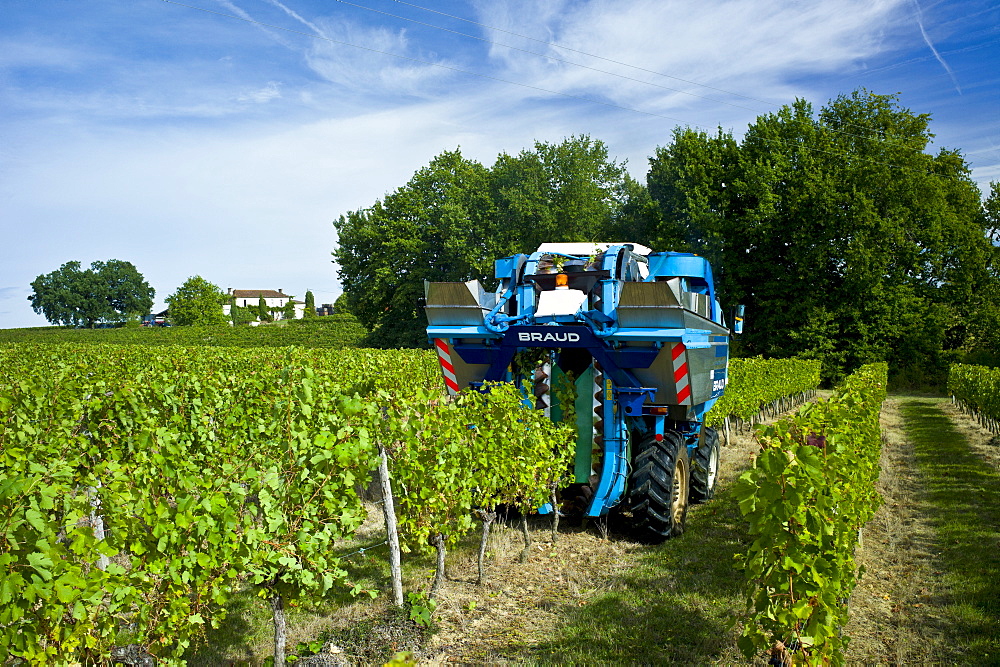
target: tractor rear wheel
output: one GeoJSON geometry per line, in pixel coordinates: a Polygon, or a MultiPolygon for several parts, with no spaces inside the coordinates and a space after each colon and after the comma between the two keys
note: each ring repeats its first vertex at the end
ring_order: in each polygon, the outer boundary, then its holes
{"type": "Polygon", "coordinates": [[[704,427],[704,437],[702,442],[696,450],[691,469],[691,481],[690,496],[692,502],[701,502],[709,500],[714,497],[718,474],[721,451],[718,432],[714,428],[704,427]]]}
{"type": "Polygon", "coordinates": [[[659,442],[653,435],[643,439],[635,449],[632,471],[629,477],[629,504],[635,528],[641,541],[660,542],[667,538],[677,536],[683,533],[688,504],[689,486],[689,461],[683,437],[678,432],[667,431],[659,442]]]}

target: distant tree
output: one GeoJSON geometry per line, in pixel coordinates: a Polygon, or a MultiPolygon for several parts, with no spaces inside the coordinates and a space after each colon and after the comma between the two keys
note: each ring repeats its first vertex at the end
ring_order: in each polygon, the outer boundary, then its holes
{"type": "Polygon", "coordinates": [[[252,307],[243,307],[237,306],[235,298],[230,298],[230,318],[234,326],[245,325],[252,321],[257,321],[257,310],[256,306],[252,307]]]}
{"type": "Polygon", "coordinates": [[[198,325],[214,325],[226,323],[226,318],[223,312],[222,305],[226,300],[226,296],[219,287],[197,275],[188,279],[170,296],[166,300],[169,305],[169,318],[172,324],[181,326],[198,325]]]}
{"type": "Polygon", "coordinates": [[[408,183],[366,209],[349,212],[337,221],[338,245],[334,255],[339,266],[339,276],[352,305],[353,314],[368,328],[378,327],[373,344],[383,347],[421,347],[427,345],[422,314],[417,311],[417,299],[423,296],[423,281],[486,279],[491,276],[496,250],[491,242],[496,238],[493,211],[488,189],[488,170],[478,162],[466,159],[457,151],[448,151],[434,158],[429,165],[417,171],[408,183]]]}
{"type": "Polygon", "coordinates": [[[304,308],[303,319],[309,319],[317,317],[317,315],[314,296],[311,290],[307,290],[304,298],[305,304],[304,308]]]}
{"type": "Polygon", "coordinates": [[[625,222],[618,219],[632,196],[642,197],[641,188],[628,176],[624,164],[609,158],[607,147],[602,141],[584,135],[570,137],[558,143],[536,141],[533,148],[514,155],[500,154],[489,173],[490,195],[497,212],[491,216],[495,222],[485,243],[490,260],[518,252],[533,252],[543,242],[606,241],[613,225],[625,222]]]}
{"type": "Polygon", "coordinates": [[[352,314],[352,311],[349,298],[346,292],[338,296],[333,305],[333,312],[336,314],[352,314]]]}
{"type": "Polygon", "coordinates": [[[54,324],[94,326],[99,321],[122,321],[148,313],[152,305],[155,291],[130,262],[113,259],[106,262],[93,262],[90,269],[81,270],[79,261],[68,262],[55,271],[37,277],[31,284],[33,292],[28,298],[35,312],[44,315],[49,322],[54,324]]]}
{"type": "Polygon", "coordinates": [[[292,320],[296,319],[296,312],[295,305],[291,298],[285,303],[282,309],[282,318],[288,320],[292,320]]]}
{"type": "Polygon", "coordinates": [[[257,310],[258,317],[261,322],[268,322],[273,321],[272,314],[262,294],[261,294],[258,301],[257,310]]]}

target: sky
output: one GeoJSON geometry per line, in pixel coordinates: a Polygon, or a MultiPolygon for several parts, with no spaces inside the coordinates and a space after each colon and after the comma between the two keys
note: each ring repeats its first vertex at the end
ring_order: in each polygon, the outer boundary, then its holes
{"type": "Polygon", "coordinates": [[[333,221],[348,211],[365,208],[402,185],[437,154],[460,147],[464,156],[491,165],[497,156],[584,133],[607,144],[609,153],[644,183],[649,158],[678,125],[739,135],[758,117],[802,97],[818,107],[857,88],[898,96],[903,107],[932,116],[933,152],[945,147],[963,152],[982,191],[1000,179],[1000,2],[989,0],[400,0],[0,0],[0,315],[0,328],[46,325],[28,302],[31,281],[69,261],[130,260],[156,290],[154,310],[190,276],[200,275],[223,289],[278,289],[301,298],[311,289],[318,304],[332,302],[341,291],[331,253],[337,241],[333,221]]]}

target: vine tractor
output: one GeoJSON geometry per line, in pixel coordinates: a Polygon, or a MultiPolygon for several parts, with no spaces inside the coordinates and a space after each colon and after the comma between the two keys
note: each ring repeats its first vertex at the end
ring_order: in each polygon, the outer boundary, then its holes
{"type": "MultiPolygon", "coordinates": [[[[655,252],[636,243],[543,243],[536,252],[495,260],[495,277],[500,281],[495,293],[486,292],[479,282],[425,282],[426,331],[437,352],[449,393],[502,381],[520,384],[528,401],[556,421],[575,420],[577,436],[571,483],[561,491],[561,509],[546,505],[539,512],[574,511],[588,517],[604,516],[614,507],[631,514],[631,523],[643,539],[657,541],[682,533],[688,504],[713,497],[720,459],[719,434],[704,424],[705,415],[726,388],[730,334],[717,301],[711,267],[704,258],[687,253],[655,252]]],[[[742,307],[737,307],[733,334],[741,331],[742,307]]]]}

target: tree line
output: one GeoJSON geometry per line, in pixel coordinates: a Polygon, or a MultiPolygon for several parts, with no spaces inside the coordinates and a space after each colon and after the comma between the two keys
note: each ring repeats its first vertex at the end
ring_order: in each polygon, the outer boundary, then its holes
{"type": "Polygon", "coordinates": [[[557,143],[539,142],[515,155],[501,154],[490,168],[463,156],[459,150],[441,152],[402,186],[366,208],[347,212],[334,222],[339,238],[334,254],[350,310],[373,332],[372,343],[384,347],[425,346],[424,319],[417,306],[424,281],[478,280],[492,287],[493,260],[555,241],[634,241],[658,250],[695,252],[711,260],[724,305],[745,304],[748,326],[739,343],[740,354],[818,359],[826,379],[838,379],[863,364],[886,361],[898,382],[936,383],[952,361],[997,349],[1000,306],[997,241],[1000,230],[1000,184],[994,182],[985,201],[960,150],[948,147],[931,154],[930,116],[902,108],[897,97],[860,90],[836,98],[818,110],[803,99],[756,119],[741,139],[722,129],[712,134],[681,126],[651,155],[645,185],[634,180],[600,140],[578,135],[557,143]]]}
{"type": "MultiPolygon", "coordinates": [[[[48,274],[39,275],[31,284],[32,292],[28,297],[34,311],[44,316],[52,324],[92,328],[101,323],[135,323],[150,311],[156,293],[135,266],[127,261],[112,259],[106,262],[93,262],[90,269],[81,270],[80,261],[70,261],[48,274]]],[[[166,298],[170,324],[181,326],[240,325],[256,321],[272,322],[278,312],[285,319],[296,319],[296,309],[291,296],[282,308],[269,307],[262,294],[255,306],[238,307],[234,298],[198,274],[189,278],[166,298]],[[230,310],[227,316],[223,307],[228,305],[230,310]]],[[[304,320],[317,317],[313,292],[305,292],[304,320]]]]}

